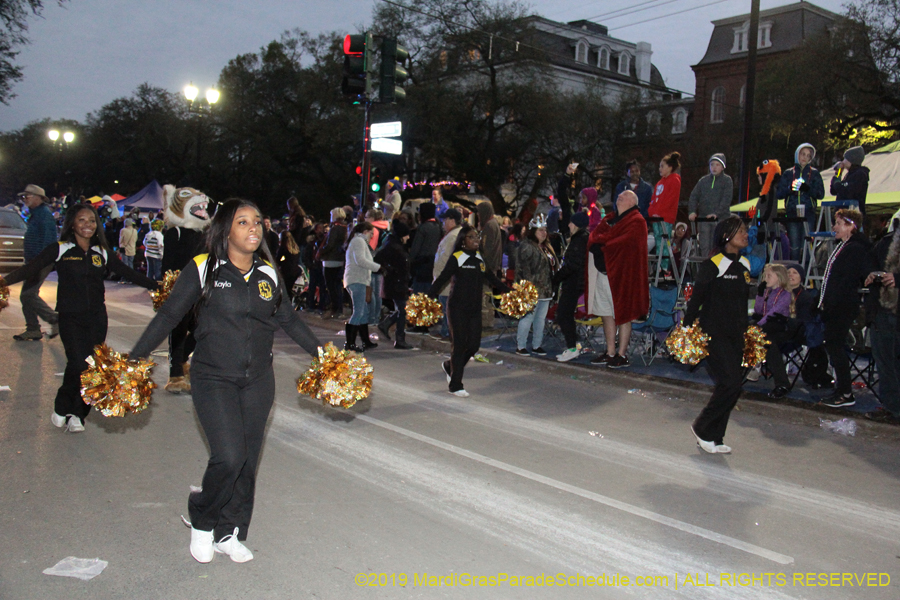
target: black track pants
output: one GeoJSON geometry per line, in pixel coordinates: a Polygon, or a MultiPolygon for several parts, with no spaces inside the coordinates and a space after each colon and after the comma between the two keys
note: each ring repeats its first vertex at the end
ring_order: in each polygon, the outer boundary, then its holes
{"type": "Polygon", "coordinates": [[[454,308],[451,304],[448,308],[448,317],[452,346],[450,364],[451,362],[451,380],[449,386],[451,392],[463,389],[462,379],[465,366],[469,359],[477,353],[480,347],[482,326],[480,309],[466,309],[454,308]]]}
{"type": "Polygon", "coordinates": [[[210,456],[202,483],[202,491],[191,493],[189,500],[189,514],[194,528],[205,531],[214,531],[216,541],[232,533],[235,527],[239,528],[238,540],[245,541],[253,510],[256,474],[267,421],[274,400],[275,388],[274,372],[271,367],[252,378],[227,379],[196,371],[192,372],[192,400],[210,447],[210,456]]]}
{"type": "Polygon", "coordinates": [[[711,398],[694,423],[694,431],[703,440],[722,445],[730,414],[737,402],[742,390],[743,370],[741,364],[743,356],[743,336],[730,340],[721,335],[716,336],[710,333],[709,354],[706,360],[706,368],[715,385],[711,398]]]}
{"type": "Polygon", "coordinates": [[[59,415],[75,415],[83,421],[92,407],[83,401],[81,394],[81,374],[87,367],[86,358],[92,355],[95,346],[103,343],[106,338],[108,323],[106,308],[104,304],[98,310],[81,313],[59,313],[59,326],[60,338],[64,347],[67,360],[62,384],[58,390],[55,401],[55,412],[59,415]]]}

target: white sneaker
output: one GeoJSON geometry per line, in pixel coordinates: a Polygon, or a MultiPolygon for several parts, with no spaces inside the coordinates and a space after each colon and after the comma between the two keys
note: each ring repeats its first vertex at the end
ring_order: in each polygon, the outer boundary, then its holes
{"type": "Polygon", "coordinates": [[[697,445],[704,451],[708,453],[713,454],[717,453],[717,447],[715,443],[711,441],[704,440],[698,436],[694,430],[693,426],[691,426],[691,430],[695,437],[697,441],[697,445]]]}
{"type": "Polygon", "coordinates": [[[725,454],[729,454],[732,452],[732,448],[728,446],[723,444],[718,444],[720,445],[716,445],[716,453],[725,454]]]}
{"type": "Polygon", "coordinates": [[[61,428],[66,426],[66,422],[67,420],[66,416],[59,415],[54,411],[51,415],[50,419],[52,424],[56,427],[61,428]]]}
{"type": "Polygon", "coordinates": [[[453,391],[448,392],[458,397],[462,397],[465,398],[470,396],[470,395],[466,390],[462,389],[461,390],[453,391]]]}
{"type": "Polygon", "coordinates": [[[68,418],[67,432],[74,433],[82,432],[85,430],[84,426],[80,418],[73,415],[68,418]]]}
{"type": "Polygon", "coordinates": [[[761,371],[759,366],[755,366],[747,373],[746,378],[749,381],[754,382],[758,381],[761,375],[761,371]]]}
{"type": "Polygon", "coordinates": [[[557,356],[556,360],[559,362],[566,362],[578,357],[581,353],[578,348],[571,348],[565,350],[557,356]]]}
{"type": "Polygon", "coordinates": [[[232,534],[227,535],[214,545],[215,552],[228,555],[232,561],[240,563],[248,562],[253,559],[253,555],[251,551],[239,541],[237,537],[239,530],[236,526],[232,534]]]}
{"type": "Polygon", "coordinates": [[[190,553],[199,563],[209,563],[213,559],[214,553],[214,535],[212,531],[202,531],[191,527],[191,534],[190,553]]]}
{"type": "Polygon", "coordinates": [[[449,361],[443,361],[442,364],[442,369],[444,372],[446,376],[447,382],[450,383],[451,379],[450,369],[449,365],[449,361]]]}

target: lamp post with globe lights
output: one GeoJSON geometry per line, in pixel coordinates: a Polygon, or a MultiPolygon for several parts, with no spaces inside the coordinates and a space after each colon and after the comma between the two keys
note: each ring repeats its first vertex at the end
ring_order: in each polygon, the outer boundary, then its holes
{"type": "Polygon", "coordinates": [[[197,134],[195,153],[195,177],[199,180],[194,182],[199,188],[200,182],[202,146],[203,126],[203,117],[210,116],[214,105],[219,101],[220,93],[216,88],[208,88],[204,98],[199,98],[199,89],[190,82],[183,90],[184,96],[188,103],[188,109],[190,114],[195,115],[197,134]]]}
{"type": "Polygon", "coordinates": [[[50,129],[47,134],[55,150],[57,166],[57,180],[56,188],[57,195],[61,193],[65,186],[62,181],[65,177],[66,173],[63,164],[64,160],[63,153],[68,150],[69,144],[73,143],[75,139],[75,135],[72,131],[68,131],[61,132],[57,129],[50,129]]]}

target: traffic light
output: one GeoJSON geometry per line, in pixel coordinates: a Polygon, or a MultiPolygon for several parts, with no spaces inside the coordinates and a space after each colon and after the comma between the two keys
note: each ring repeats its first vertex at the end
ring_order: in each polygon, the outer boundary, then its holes
{"type": "Polygon", "coordinates": [[[374,58],[374,42],[372,34],[351,34],[344,37],[343,51],[345,55],[341,92],[354,104],[360,104],[366,102],[371,96],[374,85],[372,77],[374,58]]]}
{"type": "Polygon", "coordinates": [[[383,103],[393,103],[404,100],[406,95],[404,88],[400,87],[408,77],[408,71],[398,63],[402,63],[408,58],[409,54],[405,48],[399,46],[396,39],[386,38],[381,43],[381,75],[379,93],[379,101],[383,103]]]}

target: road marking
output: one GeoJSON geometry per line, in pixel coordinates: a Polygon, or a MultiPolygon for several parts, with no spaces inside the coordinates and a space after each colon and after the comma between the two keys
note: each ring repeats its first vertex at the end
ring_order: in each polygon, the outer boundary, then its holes
{"type": "MultiPolygon", "coordinates": [[[[672,518],[538,474],[533,472],[436,439],[363,414],[354,413],[354,417],[362,421],[483,464],[583,498],[669,527],[720,544],[758,556],[783,565],[794,564],[794,558],[756,545],[672,518]]],[[[290,410],[297,410],[290,407],[284,407],[290,410]]]]}

